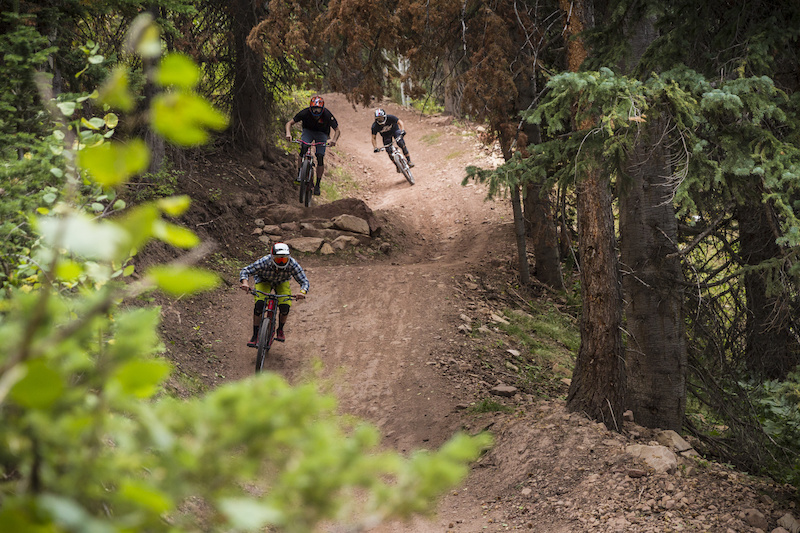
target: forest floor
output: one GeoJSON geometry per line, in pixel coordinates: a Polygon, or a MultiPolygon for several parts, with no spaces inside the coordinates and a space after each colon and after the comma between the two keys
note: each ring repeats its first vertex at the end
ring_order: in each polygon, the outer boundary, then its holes
{"type": "MultiPolygon", "coordinates": [[[[461,185],[467,165],[489,168],[499,162],[497,154],[480,143],[480,129],[442,117],[430,117],[386,102],[382,107],[404,120],[417,184],[411,187],[394,169],[385,153],[373,154],[370,137],[372,109],[349,105],[341,95],[325,95],[327,106],[339,120],[342,132],[338,145],[330,150],[323,196],[314,198],[318,206],[299,210],[293,183],[294,159],[277,153],[260,162],[217,152],[188,160],[177,188],[195,199],[186,224],[217,247],[203,262],[221,272],[226,285],[216,291],[186,299],[163,300],[163,334],[168,353],[184,377],[171,385],[178,393],[206,388],[253,375],[255,351],[245,346],[251,332],[252,299],[237,288],[239,270],[269,250],[254,233],[256,222],[281,209],[297,209],[299,220],[324,217],[330,204],[370,213],[381,230],[373,243],[330,255],[296,255],[312,284],[307,299],[294,304],[286,329],[287,341],[274,347],[266,367],[296,384],[312,377],[339,399],[341,411],[369,420],[381,430],[384,445],[404,453],[440,446],[458,431],[491,431],[496,443],[474,466],[464,483],[441,499],[433,516],[379,526],[371,531],[393,533],[532,531],[541,532],[665,532],[674,531],[739,532],[772,531],[785,513],[797,514],[798,495],[789,488],[710,461],[685,460],[675,474],[657,474],[641,467],[624,451],[627,444],[649,444],[655,433],[627,422],[619,433],[565,409],[567,368],[540,368],[546,376],[532,383],[513,370],[509,350],[529,351],[496,320],[530,310],[533,299],[571,320],[566,304],[543,290],[518,288],[510,203],[505,198],[487,202],[484,184],[461,185]],[[519,388],[512,397],[494,396],[490,389],[501,384],[519,388]],[[501,406],[502,410],[480,409],[481,405],[501,406]],[[333,201],[338,193],[352,200],[333,201]]],[[[171,258],[167,249],[150,249],[145,261],[171,258]]]]}

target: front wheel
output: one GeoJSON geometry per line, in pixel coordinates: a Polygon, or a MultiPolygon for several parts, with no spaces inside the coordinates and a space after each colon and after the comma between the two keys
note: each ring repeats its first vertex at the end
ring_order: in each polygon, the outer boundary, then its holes
{"type": "Polygon", "coordinates": [[[306,189],[305,196],[304,205],[308,208],[311,204],[312,199],[314,192],[314,181],[312,176],[313,172],[313,167],[312,167],[309,174],[308,179],[301,185],[306,189]]]}
{"type": "Polygon", "coordinates": [[[405,158],[402,161],[402,172],[405,177],[410,184],[413,185],[415,184],[415,181],[407,161],[405,158]]]}
{"type": "Polygon", "coordinates": [[[299,200],[301,204],[308,206],[310,202],[310,198],[308,198],[308,189],[307,184],[311,182],[311,164],[309,161],[304,159],[301,166],[300,175],[299,200]]]}
{"type": "Polygon", "coordinates": [[[255,367],[255,372],[260,373],[261,372],[274,335],[274,325],[271,317],[266,317],[261,322],[259,330],[257,346],[257,355],[255,367]]]}

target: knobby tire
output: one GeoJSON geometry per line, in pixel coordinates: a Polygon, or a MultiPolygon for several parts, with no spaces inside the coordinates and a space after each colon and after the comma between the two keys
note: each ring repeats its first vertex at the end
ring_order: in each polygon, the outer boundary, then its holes
{"type": "MultiPolygon", "coordinates": [[[[255,373],[261,373],[266,357],[271,345],[274,334],[274,318],[267,316],[261,321],[261,325],[259,330],[257,348],[257,355],[255,369],[255,373]]],[[[266,309],[263,313],[269,313],[266,309]]]]}
{"type": "Polygon", "coordinates": [[[311,181],[311,174],[312,166],[308,160],[303,160],[301,167],[300,176],[299,199],[300,203],[306,206],[310,204],[309,192],[313,195],[313,190],[309,191],[308,185],[311,181]]]}
{"type": "Polygon", "coordinates": [[[314,182],[310,175],[305,185],[306,190],[304,206],[308,207],[311,205],[314,189],[313,184],[314,182]]]}
{"type": "Polygon", "coordinates": [[[402,172],[405,177],[410,184],[414,186],[415,182],[409,166],[407,160],[403,159],[402,162],[402,172]]]}

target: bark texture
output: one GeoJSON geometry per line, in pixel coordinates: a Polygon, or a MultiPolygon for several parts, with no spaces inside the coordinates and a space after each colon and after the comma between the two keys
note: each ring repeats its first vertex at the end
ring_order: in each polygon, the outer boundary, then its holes
{"type": "Polygon", "coordinates": [[[267,89],[264,71],[265,66],[263,53],[248,46],[247,37],[263,15],[262,8],[264,4],[255,0],[233,0],[229,6],[231,16],[234,59],[234,76],[231,112],[231,137],[236,147],[246,152],[251,152],[261,157],[268,152],[268,123],[272,106],[271,97],[267,89]]]}
{"type": "Polygon", "coordinates": [[[623,271],[623,287],[626,303],[626,330],[628,334],[625,355],[627,367],[627,406],[633,411],[636,422],[643,426],[680,430],[685,412],[686,399],[687,351],[682,308],[683,294],[682,269],[677,255],[668,256],[676,251],[677,223],[671,200],[671,189],[668,183],[669,172],[663,148],[657,144],[662,127],[658,120],[643,124],[643,134],[628,160],[629,180],[628,187],[620,193],[620,208],[621,260],[623,271]]]}
{"type": "Polygon", "coordinates": [[[612,197],[607,180],[599,171],[592,171],[579,184],[578,197],[578,217],[580,269],[582,308],[580,323],[581,343],[567,399],[567,408],[574,412],[582,412],[593,419],[603,422],[610,430],[621,431],[625,389],[625,371],[622,356],[621,323],[621,295],[613,216],[611,208],[612,197]]]}

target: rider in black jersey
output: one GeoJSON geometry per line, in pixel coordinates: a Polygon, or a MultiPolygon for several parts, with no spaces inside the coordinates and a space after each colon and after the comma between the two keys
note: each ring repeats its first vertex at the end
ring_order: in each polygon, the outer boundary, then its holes
{"type": "MultiPolygon", "coordinates": [[[[382,146],[389,147],[394,139],[402,150],[408,162],[409,167],[414,167],[414,163],[412,162],[404,139],[405,131],[403,121],[396,116],[387,114],[383,109],[377,109],[374,114],[375,118],[371,129],[374,152],[379,152],[380,148],[377,144],[377,137],[380,133],[383,142],[382,146]]],[[[391,153],[387,149],[387,154],[391,161],[391,153]]],[[[396,171],[400,172],[400,168],[396,171]]]]}
{"type": "MultiPolygon", "coordinates": [[[[332,113],[325,108],[323,98],[318,95],[311,98],[309,106],[296,114],[285,126],[286,139],[292,141],[291,128],[295,123],[302,123],[303,130],[301,136],[302,141],[306,143],[318,142],[323,143],[327,142],[329,146],[334,146],[340,135],[338,122],[332,113]],[[331,129],[334,133],[333,137],[329,140],[331,129]]],[[[320,195],[320,185],[324,170],[324,158],[326,147],[319,144],[316,148],[317,165],[316,176],[316,182],[314,190],[314,195],[320,195]]],[[[301,144],[300,151],[300,161],[309,148],[309,144],[301,144]]]]}

